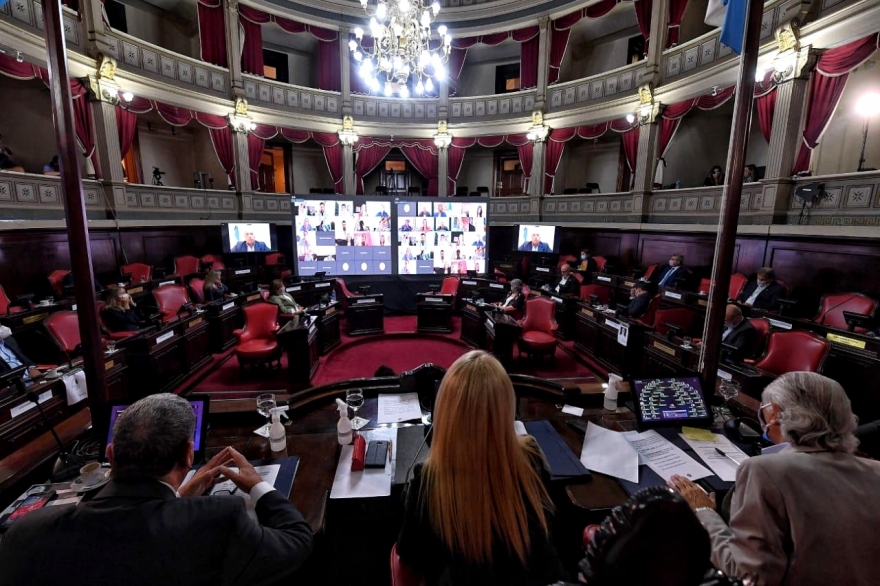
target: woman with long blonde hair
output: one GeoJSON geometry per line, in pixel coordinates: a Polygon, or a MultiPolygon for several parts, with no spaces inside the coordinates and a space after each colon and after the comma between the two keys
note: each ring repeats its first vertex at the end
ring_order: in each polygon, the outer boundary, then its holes
{"type": "Polygon", "coordinates": [[[215,270],[211,270],[207,274],[203,284],[203,292],[205,301],[215,301],[224,298],[224,295],[228,292],[228,288],[221,282],[221,273],[215,270]]]}
{"type": "Polygon", "coordinates": [[[414,467],[414,475],[407,489],[404,521],[397,545],[397,551],[402,560],[422,573],[429,584],[545,585],[567,577],[551,542],[549,520],[552,504],[543,482],[543,458],[532,438],[518,438],[514,430],[515,396],[510,378],[497,360],[484,351],[472,351],[456,360],[444,377],[436,398],[431,452],[425,464],[414,467]]]}

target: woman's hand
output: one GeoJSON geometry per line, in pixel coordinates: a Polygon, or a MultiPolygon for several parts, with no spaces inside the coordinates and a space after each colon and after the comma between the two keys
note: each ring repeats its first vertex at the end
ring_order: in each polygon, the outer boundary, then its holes
{"type": "Polygon", "coordinates": [[[686,500],[693,510],[704,507],[715,509],[716,505],[714,493],[707,494],[703,489],[689,479],[674,474],[667,483],[668,486],[681,494],[684,499],[686,500]]]}

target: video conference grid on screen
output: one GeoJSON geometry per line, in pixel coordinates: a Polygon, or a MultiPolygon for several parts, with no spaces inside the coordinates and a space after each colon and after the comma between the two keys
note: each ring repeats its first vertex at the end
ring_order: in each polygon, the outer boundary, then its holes
{"type": "Polygon", "coordinates": [[[469,269],[483,275],[486,271],[486,249],[487,231],[486,204],[482,202],[450,202],[398,201],[396,223],[397,245],[397,274],[404,275],[437,274],[466,274],[469,269]]]}
{"type": "Polygon", "coordinates": [[[277,243],[275,237],[274,225],[270,223],[246,222],[232,222],[222,225],[224,241],[224,252],[229,253],[254,252],[268,252],[277,250],[277,243]]]}
{"type": "Polygon", "coordinates": [[[555,236],[556,226],[550,225],[519,225],[516,235],[516,239],[514,243],[514,249],[523,252],[551,253],[556,252],[555,244],[555,236]]]}

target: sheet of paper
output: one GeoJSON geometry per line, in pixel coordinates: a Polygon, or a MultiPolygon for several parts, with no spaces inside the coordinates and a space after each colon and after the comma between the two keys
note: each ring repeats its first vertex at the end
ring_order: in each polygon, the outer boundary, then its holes
{"type": "Polygon", "coordinates": [[[87,387],[85,379],[85,375],[83,370],[78,370],[74,372],[64,375],[63,382],[65,386],[68,405],[73,405],[87,398],[87,387]]]}
{"type": "Polygon", "coordinates": [[[584,414],[584,409],[575,406],[567,405],[563,405],[562,412],[580,417],[584,414]]]}
{"type": "Polygon", "coordinates": [[[720,450],[742,464],[749,457],[732,443],[727,437],[719,434],[713,434],[713,441],[702,441],[688,438],[685,434],[681,434],[684,440],[697,454],[704,463],[722,480],[728,482],[734,482],[739,465],[728,458],[718,453],[716,449],[720,450]]]}
{"type": "Polygon", "coordinates": [[[395,423],[416,419],[421,419],[422,414],[417,393],[402,393],[400,394],[380,394],[378,397],[378,407],[377,422],[380,424],[395,423]]]}
{"type": "Polygon", "coordinates": [[[353,445],[343,446],[337,467],[330,495],[331,499],[378,497],[390,495],[396,464],[397,428],[368,430],[363,434],[367,442],[378,440],[391,441],[392,454],[384,469],[368,468],[361,471],[351,472],[353,445]]]}
{"type": "MultiPolygon", "coordinates": [[[[227,480],[217,484],[210,491],[211,495],[231,495],[240,497],[245,499],[247,514],[256,521],[257,519],[253,504],[248,494],[238,489],[231,480],[227,480]]],[[[261,479],[274,486],[276,480],[281,467],[279,463],[269,465],[255,467],[256,472],[260,475],[261,479]]],[[[185,485],[192,477],[197,470],[191,469],[187,474],[181,486],[185,485]]],[[[230,467],[231,470],[238,471],[237,467],[230,467]]]]}
{"type": "Polygon", "coordinates": [[[620,324],[618,331],[617,340],[620,345],[626,346],[628,342],[628,332],[629,328],[628,324],[620,324]]]}
{"type": "Polygon", "coordinates": [[[514,429],[517,436],[524,436],[528,435],[528,432],[524,425],[522,421],[516,420],[514,422],[514,429]]]}
{"type": "MultiPolygon", "coordinates": [[[[619,434],[629,441],[633,438],[637,439],[639,435],[639,432],[635,430],[632,431],[622,432],[619,434]]],[[[640,454],[638,454],[638,463],[641,467],[641,465],[647,465],[647,460],[640,454]]]]}
{"type": "Polygon", "coordinates": [[[592,423],[588,423],[580,459],[587,469],[630,481],[638,484],[638,473],[639,457],[637,452],[630,444],[624,434],[609,430],[592,423]]]}
{"type": "Polygon", "coordinates": [[[682,435],[687,439],[689,439],[706,442],[716,442],[716,435],[710,431],[705,429],[684,426],[682,429],[682,435]]]}
{"type": "Polygon", "coordinates": [[[712,472],[700,464],[654,430],[650,430],[636,435],[628,435],[626,439],[644,459],[647,465],[665,480],[669,480],[672,475],[678,475],[693,480],[711,476],[712,472]]]}

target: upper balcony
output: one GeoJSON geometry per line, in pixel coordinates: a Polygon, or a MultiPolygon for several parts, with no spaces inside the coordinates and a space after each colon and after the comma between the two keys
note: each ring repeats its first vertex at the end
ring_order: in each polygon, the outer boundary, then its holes
{"type": "MultiPolygon", "coordinates": [[[[6,22],[15,27],[31,33],[39,37],[43,37],[43,8],[42,3],[35,0],[11,0],[0,7],[0,22],[6,22]]],[[[82,23],[77,12],[62,6],[62,17],[65,41],[69,50],[80,53],[85,53],[85,44],[82,23]]]]}

